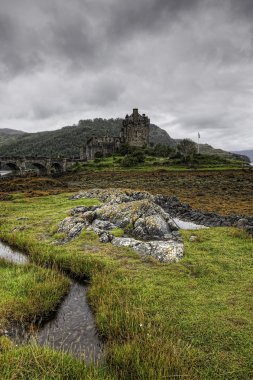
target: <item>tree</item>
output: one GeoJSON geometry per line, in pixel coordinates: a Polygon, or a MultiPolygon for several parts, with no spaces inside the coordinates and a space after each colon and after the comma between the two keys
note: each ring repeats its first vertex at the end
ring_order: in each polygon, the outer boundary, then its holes
{"type": "Polygon", "coordinates": [[[183,139],[177,146],[177,151],[178,151],[185,161],[191,161],[193,157],[197,152],[197,150],[196,143],[189,139],[183,139]]]}
{"type": "Polygon", "coordinates": [[[129,167],[131,167],[144,162],[145,160],[145,156],[144,152],[140,149],[137,149],[132,152],[132,153],[125,156],[122,161],[122,166],[129,167]]]}
{"type": "Polygon", "coordinates": [[[158,157],[170,157],[174,151],[175,150],[171,147],[167,145],[161,144],[157,144],[154,148],[154,155],[158,157]]]}

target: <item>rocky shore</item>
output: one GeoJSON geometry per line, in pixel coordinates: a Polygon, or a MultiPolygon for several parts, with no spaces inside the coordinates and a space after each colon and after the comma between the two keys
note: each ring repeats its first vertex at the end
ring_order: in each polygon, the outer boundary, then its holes
{"type": "Polygon", "coordinates": [[[172,218],[176,217],[183,220],[193,222],[197,224],[204,225],[208,227],[230,227],[232,226],[245,229],[249,234],[253,235],[253,217],[249,216],[245,217],[246,216],[236,215],[222,216],[212,212],[206,212],[198,210],[195,210],[188,204],[181,203],[176,197],[171,197],[160,195],[154,197],[155,203],[161,206],[172,218]]]}
{"type": "Polygon", "coordinates": [[[204,226],[209,227],[218,227],[233,226],[245,229],[249,233],[253,235],[253,217],[245,218],[237,215],[227,216],[221,216],[214,213],[194,210],[187,204],[183,204],[176,197],[168,197],[161,195],[154,196],[145,191],[136,191],[125,189],[92,189],[94,190],[82,191],[73,197],[69,198],[77,203],[80,198],[97,198],[102,205],[89,207],[83,206],[76,206],[70,212],[70,216],[64,219],[58,226],[58,233],[64,233],[65,237],[58,243],[64,244],[78,236],[83,229],[92,230],[99,236],[100,242],[105,243],[111,243],[116,246],[133,248],[132,249],[144,256],[151,256],[162,262],[176,262],[182,258],[184,249],[182,240],[177,223],[173,219],[177,218],[204,226]]]}

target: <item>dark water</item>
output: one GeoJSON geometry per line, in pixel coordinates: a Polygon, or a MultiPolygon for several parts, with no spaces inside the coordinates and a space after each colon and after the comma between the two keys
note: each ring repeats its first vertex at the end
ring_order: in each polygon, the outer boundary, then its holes
{"type": "MultiPolygon", "coordinates": [[[[24,330],[23,326],[16,326],[14,323],[9,330],[5,334],[11,337],[19,344],[26,343],[29,339],[34,338],[40,346],[47,345],[55,349],[69,353],[88,362],[95,362],[102,359],[102,344],[99,339],[97,333],[94,318],[90,308],[88,304],[86,295],[88,289],[87,285],[73,282],[70,291],[63,301],[53,319],[46,323],[35,326],[30,331],[24,330]]],[[[0,257],[4,258],[9,261],[19,264],[28,263],[28,258],[16,250],[12,249],[5,244],[0,242],[0,257]]]]}

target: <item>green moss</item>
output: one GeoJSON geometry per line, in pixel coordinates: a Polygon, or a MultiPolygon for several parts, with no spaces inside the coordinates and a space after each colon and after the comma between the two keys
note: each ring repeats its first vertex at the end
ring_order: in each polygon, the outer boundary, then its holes
{"type": "Polygon", "coordinates": [[[122,237],[124,234],[124,230],[120,228],[115,228],[111,230],[111,234],[116,237],[122,237]]]}

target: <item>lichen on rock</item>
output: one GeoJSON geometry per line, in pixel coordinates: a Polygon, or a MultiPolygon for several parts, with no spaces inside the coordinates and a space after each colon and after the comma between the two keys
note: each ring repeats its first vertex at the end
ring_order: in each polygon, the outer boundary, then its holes
{"type": "Polygon", "coordinates": [[[131,190],[107,189],[95,189],[90,191],[82,192],[70,199],[76,200],[83,198],[96,198],[103,202],[101,206],[91,207],[77,206],[70,211],[71,217],[67,218],[59,224],[58,232],[66,232],[66,237],[64,243],[78,236],[84,228],[94,231],[100,238],[100,241],[104,243],[110,242],[116,246],[130,247],[142,255],[155,257],[161,262],[169,262],[178,261],[183,255],[183,243],[177,226],[169,214],[164,211],[161,207],[154,202],[154,197],[147,192],[140,192],[131,190]],[[124,237],[114,237],[112,231],[116,228],[121,228],[124,232],[124,237]]]}

